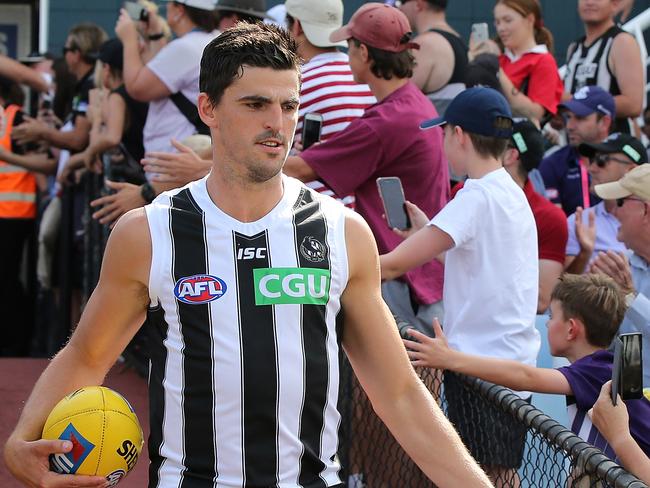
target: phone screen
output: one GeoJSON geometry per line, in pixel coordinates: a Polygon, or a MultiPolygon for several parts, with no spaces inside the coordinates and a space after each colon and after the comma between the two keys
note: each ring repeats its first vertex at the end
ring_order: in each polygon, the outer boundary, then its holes
{"type": "Polygon", "coordinates": [[[642,397],[643,391],[642,344],[640,332],[639,333],[623,334],[620,336],[622,343],[622,363],[621,386],[622,393],[621,397],[625,400],[632,399],[638,399],[642,397]]]}
{"type": "Polygon", "coordinates": [[[303,120],[303,126],[302,141],[303,150],[309,147],[320,140],[322,124],[322,116],[312,113],[305,116],[303,120]]]}
{"type": "Polygon", "coordinates": [[[638,333],[622,334],[615,340],[614,353],[614,361],[612,373],[612,402],[616,406],[616,394],[620,395],[623,400],[640,399],[643,394],[642,342],[642,336],[639,332],[638,333]]]}
{"type": "Polygon", "coordinates": [[[488,31],[488,27],[487,23],[476,23],[471,25],[471,30],[472,40],[476,43],[484,42],[484,41],[488,40],[489,35],[488,31]]]}
{"type": "Polygon", "coordinates": [[[406,211],[404,194],[400,179],[397,177],[385,177],[376,179],[380,196],[382,200],[387,221],[390,228],[396,228],[402,230],[407,229],[411,227],[410,220],[406,211]]]}

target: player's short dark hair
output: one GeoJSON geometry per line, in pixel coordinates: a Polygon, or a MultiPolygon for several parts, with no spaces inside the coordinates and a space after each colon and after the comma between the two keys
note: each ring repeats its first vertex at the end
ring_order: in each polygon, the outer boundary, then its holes
{"type": "Polygon", "coordinates": [[[200,77],[199,81],[200,91],[206,93],[213,104],[218,105],[225,90],[238,78],[242,76],[244,66],[263,68],[271,68],[275,70],[293,70],[300,73],[300,59],[297,53],[297,45],[288,32],[284,29],[276,26],[259,23],[252,24],[241,22],[232,28],[228,29],[208,44],[203,52],[200,67],[200,77]]]}
{"type": "MultiPolygon", "coordinates": [[[[415,64],[415,59],[408,49],[397,53],[375,48],[364,43],[366,45],[371,63],[370,69],[375,76],[389,81],[395,77],[402,79],[411,78],[413,75],[413,71],[415,64]]],[[[363,43],[353,37],[352,41],[357,48],[363,43]]]]}
{"type": "Polygon", "coordinates": [[[565,319],[575,318],[580,320],[584,325],[586,332],[586,338],[590,345],[604,348],[609,346],[617,333],[626,311],[625,296],[614,280],[607,276],[600,274],[588,274],[582,275],[564,274],[552,292],[551,299],[559,302],[565,319]]]}
{"type": "MultiPolygon", "coordinates": [[[[462,130],[468,135],[477,154],[485,158],[492,157],[496,159],[501,160],[508,146],[509,139],[499,138],[490,136],[486,136],[479,134],[467,131],[464,129],[462,130]]],[[[451,131],[456,127],[452,124],[448,124],[451,131]]]]}
{"type": "Polygon", "coordinates": [[[448,2],[447,0],[426,0],[426,3],[435,11],[445,11],[447,6],[448,2]]]}

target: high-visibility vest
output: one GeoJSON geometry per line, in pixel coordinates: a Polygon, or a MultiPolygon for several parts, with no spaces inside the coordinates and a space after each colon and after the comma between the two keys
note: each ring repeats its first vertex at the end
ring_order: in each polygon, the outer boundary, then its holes
{"type": "MultiPolygon", "coordinates": [[[[0,218],[36,218],[36,193],[37,189],[35,175],[21,167],[15,166],[0,160],[0,218]]],[[[5,116],[4,133],[0,133],[0,146],[11,152],[11,136],[15,115],[21,108],[16,105],[9,105],[5,110],[5,116]]]]}

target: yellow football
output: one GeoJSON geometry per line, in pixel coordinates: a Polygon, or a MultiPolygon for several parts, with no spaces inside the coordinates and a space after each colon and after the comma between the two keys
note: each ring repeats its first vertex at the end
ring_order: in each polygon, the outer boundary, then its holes
{"type": "Polygon", "coordinates": [[[42,438],[68,440],[72,442],[74,448],[69,452],[50,455],[50,470],[64,474],[103,475],[113,487],[134,468],[143,447],[143,434],[135,412],[127,400],[118,393],[106,387],[93,386],[80,389],[63,398],[50,413],[43,428],[42,438]]]}

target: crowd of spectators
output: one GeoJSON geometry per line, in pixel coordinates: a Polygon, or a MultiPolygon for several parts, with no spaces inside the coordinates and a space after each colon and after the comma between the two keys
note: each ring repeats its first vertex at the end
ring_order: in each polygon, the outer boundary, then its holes
{"type": "MultiPolygon", "coordinates": [[[[557,54],[539,0],[497,0],[493,6],[495,39],[463,39],[445,17],[448,0],[403,0],[398,7],[377,3],[365,3],[343,28],[343,0],[291,0],[267,13],[265,0],[178,0],[167,2],[164,18],[152,2],[140,0],[136,9],[120,10],[112,37],[92,22],[71,27],[60,59],[47,54],[18,61],[0,56],[0,296],[5,338],[0,347],[2,357],[50,354],[38,341],[36,322],[46,329],[63,306],[71,311],[63,328],[72,331],[87,297],[82,291],[88,273],[89,228],[93,219],[108,232],[123,213],[150,203],[158,194],[206,176],[219,155],[213,153],[209,132],[198,115],[199,68],[204,47],[221,32],[243,21],[281,23],[297,42],[303,63],[299,116],[292,150],[283,171],[354,209],[369,223],[382,258],[382,293],[392,312],[427,336],[434,336],[433,321],[438,317],[453,350],[534,365],[540,345],[534,317],[556,308],[563,321],[575,318],[586,328],[595,327],[579,310],[567,309],[564,290],[580,291],[580,286],[560,285],[563,274],[607,274],[610,280],[585,282],[596,308],[602,306],[593,287],[620,291],[627,308],[621,332],[642,332],[646,352],[650,350],[650,184],[649,164],[650,108],[645,107],[644,66],[638,42],[614,21],[624,3],[613,0],[577,0],[585,35],[570,45],[565,57],[557,54]],[[376,182],[379,177],[400,177],[413,230],[389,229],[376,182]],[[309,112],[322,115],[321,142],[303,150],[302,129],[309,112]],[[26,113],[23,85],[34,92],[31,114],[26,113]],[[89,180],[101,178],[100,192],[89,191],[89,180]],[[561,79],[556,59],[566,60],[566,72],[561,79]],[[441,117],[425,131],[420,124],[441,117]]],[[[480,460],[494,478],[518,466],[514,448],[506,456],[480,460]]],[[[647,456],[650,420],[634,419],[634,436],[647,456]]],[[[597,425],[607,427],[608,406],[597,407],[597,425]]],[[[504,443],[523,442],[506,424],[504,443]]],[[[650,361],[645,361],[644,386],[650,387],[650,361]]],[[[557,390],[572,395],[561,375],[557,390]]],[[[583,350],[576,357],[586,369],[583,350]]],[[[482,423],[506,422],[485,417],[482,423]]]]}

